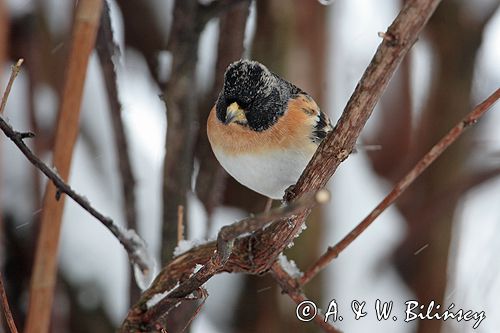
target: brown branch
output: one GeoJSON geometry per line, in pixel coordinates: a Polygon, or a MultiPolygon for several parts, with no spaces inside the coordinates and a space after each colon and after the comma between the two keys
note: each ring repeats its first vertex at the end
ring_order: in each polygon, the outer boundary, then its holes
{"type": "Polygon", "coordinates": [[[198,315],[200,313],[201,309],[204,305],[208,296],[208,294],[206,290],[202,288],[201,289],[202,297],[202,302],[198,305],[193,314],[186,324],[181,332],[182,333],[183,333],[187,330],[189,326],[198,315]]]}
{"type": "MultiPolygon", "coordinates": [[[[106,88],[109,105],[109,110],[113,131],[119,170],[122,188],[122,206],[125,213],[125,219],[127,228],[137,230],[137,216],[135,186],[135,179],[128,151],[128,144],[124,126],[122,119],[122,106],[119,97],[117,83],[117,75],[113,58],[115,56],[119,56],[119,48],[113,40],[113,33],[111,24],[110,11],[108,4],[105,1],[100,25],[97,36],[96,48],[100,61],[106,88]]],[[[140,296],[140,290],[135,282],[134,274],[130,274],[129,279],[130,299],[131,303],[135,302],[140,296]]]]}
{"type": "Polygon", "coordinates": [[[159,301],[158,303],[150,307],[148,307],[147,303],[143,304],[144,311],[140,316],[140,323],[133,323],[134,326],[126,327],[131,323],[127,323],[121,330],[125,329],[128,331],[135,332],[140,327],[152,327],[161,318],[165,316],[183,301],[187,300],[189,301],[194,299],[187,295],[193,294],[196,295],[196,291],[200,289],[203,284],[211,277],[221,271],[222,263],[215,253],[210,260],[197,272],[192,275],[189,279],[183,282],[159,301]]]}
{"type": "Polygon", "coordinates": [[[11,332],[12,333],[18,333],[10,308],[7,297],[3,282],[3,277],[0,271],[0,296],[2,304],[3,311],[9,328],[11,332]]]}
{"type": "Polygon", "coordinates": [[[0,115],[3,114],[5,109],[8,98],[9,95],[13,84],[16,78],[20,71],[22,64],[24,60],[23,59],[19,59],[16,64],[12,66],[11,74],[7,85],[4,91],[0,106],[0,115]]]}
{"type": "Polygon", "coordinates": [[[193,89],[196,85],[196,77],[195,72],[198,50],[198,42],[205,23],[200,23],[200,12],[197,0],[175,1],[173,12],[174,19],[171,30],[167,49],[172,53],[172,67],[170,77],[165,89],[165,98],[167,121],[167,127],[165,145],[166,152],[163,165],[162,196],[162,224],[161,263],[165,264],[172,259],[177,242],[177,207],[181,205],[187,208],[187,195],[191,189],[192,172],[194,165],[194,146],[197,135],[197,99],[193,97],[193,89]]]}
{"type": "Polygon", "coordinates": [[[250,3],[250,0],[216,0],[206,5],[199,3],[198,5],[202,11],[205,22],[208,22],[209,19],[218,15],[223,11],[227,11],[231,9],[240,3],[245,2],[250,3]]]}
{"type": "MultiPolygon", "coordinates": [[[[289,202],[309,192],[313,193],[324,187],[340,163],[347,158],[353,148],[357,138],[396,68],[416,40],[420,32],[441,0],[416,0],[407,3],[386,33],[390,38],[384,38],[347,105],[334,131],[324,140],[294,188],[287,196],[289,202]]],[[[181,284],[184,288],[175,288],[182,293],[170,293],[167,298],[183,296],[195,290],[214,274],[221,272],[244,272],[257,275],[270,269],[276,258],[293,240],[300,231],[304,222],[311,210],[306,208],[294,214],[291,218],[279,219],[265,229],[260,229],[249,236],[236,239],[230,256],[222,267],[218,267],[215,241],[193,249],[174,259],[165,267],[138,303],[131,308],[121,329],[122,332],[129,332],[140,329],[144,323],[145,304],[153,295],[173,288],[177,282],[185,279],[186,275],[192,274],[196,264],[204,264],[203,268],[187,280],[196,281],[190,285],[181,284]]]]}
{"type": "MultiPolygon", "coordinates": [[[[76,6],[73,26],[63,88],[60,101],[58,120],[55,136],[55,142],[53,152],[53,164],[57,169],[62,179],[67,179],[69,174],[73,150],[78,134],[79,115],[88,61],[94,45],[102,7],[103,0],[80,0],[76,6]]],[[[33,271],[30,288],[30,296],[25,331],[32,333],[46,333],[49,328],[56,279],[58,251],[64,200],[57,200],[58,189],[53,183],[49,182],[46,188],[40,222],[40,228],[35,255],[33,271]]]]}
{"type": "Polygon", "coordinates": [[[184,240],[184,206],[180,205],[178,207],[177,213],[178,217],[177,222],[177,243],[178,245],[181,240],[184,240]]]}
{"type": "MultiPolygon", "coordinates": [[[[176,277],[169,281],[165,281],[161,279],[162,274],[160,272],[160,278],[153,283],[153,287],[147,290],[141,301],[133,308],[129,314],[129,318],[122,327],[122,331],[127,332],[132,332],[140,327],[151,326],[164,315],[169,312],[183,300],[188,295],[199,288],[214,275],[219,273],[225,270],[224,263],[224,253],[230,253],[228,252],[215,251],[215,241],[196,248],[199,252],[193,255],[193,250],[181,255],[173,260],[174,263],[188,256],[199,262],[205,263],[202,268],[194,273],[194,267],[189,262],[178,271],[182,274],[191,274],[190,278],[179,283],[180,278],[176,277]],[[155,294],[166,293],[162,300],[152,307],[147,307],[147,303],[155,294]],[[168,293],[163,292],[169,289],[173,290],[168,293]]],[[[245,219],[234,224],[234,230],[230,228],[226,230],[226,239],[231,240],[232,238],[244,233],[242,225],[247,226],[251,229],[258,225],[262,226],[277,218],[290,215],[307,206],[326,201],[330,195],[325,191],[321,191],[313,196],[307,196],[296,203],[290,203],[290,208],[282,207],[271,211],[266,214],[259,215],[253,218],[245,219]]],[[[175,272],[169,271],[168,273],[175,275],[175,272]]],[[[219,242],[221,237],[219,233],[219,242]]]]}
{"type": "Polygon", "coordinates": [[[119,99],[117,83],[117,76],[113,57],[119,55],[119,50],[113,39],[113,34],[109,9],[107,3],[105,3],[100,27],[98,32],[96,49],[102,66],[103,74],[108,94],[108,99],[110,106],[110,114],[112,122],[116,147],[118,155],[118,165],[122,183],[123,206],[125,211],[125,216],[128,228],[137,229],[137,217],[135,193],[135,179],[129,155],[127,139],[122,119],[122,106],[119,99]]]}
{"type": "MultiPolygon", "coordinates": [[[[16,333],[18,332],[11,312],[6,293],[3,283],[3,277],[0,271],[0,296],[2,304],[3,311],[9,328],[12,333],[16,333]]],[[[0,119],[1,121],[1,116],[4,112],[10,93],[13,84],[15,80],[21,69],[23,59],[19,59],[16,64],[12,66],[11,73],[9,80],[3,94],[0,106],[0,119]]],[[[2,224],[0,219],[0,225],[2,224]]],[[[1,220],[1,213],[0,218],[1,220]]]]}
{"type": "Polygon", "coordinates": [[[500,97],[500,89],[497,89],[483,102],[475,108],[454,127],[437,143],[432,147],[428,153],[424,155],[416,165],[396,184],[388,195],[371,211],[369,215],[358,224],[353,230],[334,246],[329,248],[326,253],[321,256],[316,263],[311,266],[304,274],[300,281],[300,285],[305,285],[312,279],[335,258],[373,223],[375,219],[399,197],[428,166],[434,162],[470,125],[475,124],[500,97]]]}

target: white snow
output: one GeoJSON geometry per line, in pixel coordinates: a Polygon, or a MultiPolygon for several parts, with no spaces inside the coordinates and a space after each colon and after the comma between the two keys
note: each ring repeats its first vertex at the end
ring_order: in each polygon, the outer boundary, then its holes
{"type": "Polygon", "coordinates": [[[193,240],[180,240],[177,246],[174,251],[174,257],[178,256],[184,253],[197,246],[205,243],[206,241],[195,239],[193,240]]]}
{"type": "Polygon", "coordinates": [[[282,252],[278,257],[278,260],[281,266],[291,277],[298,278],[302,276],[303,274],[297,266],[295,262],[293,260],[289,260],[282,252]]]}
{"type": "Polygon", "coordinates": [[[204,267],[204,265],[198,264],[196,264],[195,268],[193,272],[193,273],[197,273],[200,269],[204,267]]]}
{"type": "Polygon", "coordinates": [[[133,263],[134,276],[137,284],[142,291],[148,288],[154,279],[157,273],[157,264],[155,260],[148,250],[147,245],[141,237],[132,229],[127,229],[124,234],[127,238],[134,243],[136,247],[134,254],[148,267],[143,271],[137,263],[133,263]]]}
{"type": "Polygon", "coordinates": [[[177,282],[177,284],[172,288],[168,290],[161,293],[158,293],[152,296],[146,303],[146,305],[148,309],[156,305],[157,304],[164,298],[173,290],[177,288],[179,286],[179,282],[177,282]]]}
{"type": "Polygon", "coordinates": [[[325,6],[328,6],[334,3],[336,1],[334,0],[318,0],[319,3],[325,6]]]}

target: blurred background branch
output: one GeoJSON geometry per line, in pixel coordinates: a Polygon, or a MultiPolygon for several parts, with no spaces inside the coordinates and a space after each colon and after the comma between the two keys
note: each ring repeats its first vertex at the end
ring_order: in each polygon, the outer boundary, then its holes
{"type": "MultiPolygon", "coordinates": [[[[124,126],[122,119],[122,106],[119,98],[117,74],[113,58],[117,59],[120,55],[118,46],[113,39],[113,32],[111,24],[111,18],[109,4],[105,2],[98,33],[97,35],[96,48],[102,68],[107,94],[109,106],[109,112],[113,129],[118,163],[118,168],[122,184],[122,190],[123,210],[125,214],[126,228],[137,230],[138,225],[137,220],[137,213],[135,187],[135,179],[129,155],[129,147],[124,126]]],[[[130,274],[130,303],[136,302],[140,294],[140,290],[134,280],[133,274],[130,274]]]]}
{"type": "MultiPolygon", "coordinates": [[[[68,57],[65,77],[60,104],[53,151],[52,163],[63,180],[68,179],[71,165],[73,150],[79,130],[79,116],[88,61],[94,47],[96,34],[98,29],[103,2],[102,0],[83,0],[78,2],[75,12],[71,41],[71,45],[68,57]]],[[[43,333],[48,332],[49,328],[57,273],[57,259],[64,201],[64,196],[57,196],[57,187],[50,181],[46,188],[43,201],[40,224],[30,289],[29,307],[25,331],[43,333]]]]}

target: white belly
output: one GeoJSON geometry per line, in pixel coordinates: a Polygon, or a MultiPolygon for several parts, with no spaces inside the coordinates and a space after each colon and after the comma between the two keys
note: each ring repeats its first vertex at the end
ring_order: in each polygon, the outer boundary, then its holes
{"type": "Polygon", "coordinates": [[[252,154],[244,154],[232,155],[226,154],[220,150],[214,149],[215,156],[227,172],[240,183],[249,188],[261,194],[274,199],[281,199],[286,189],[290,186],[295,184],[302,172],[313,155],[314,151],[286,150],[282,151],[278,150],[273,152],[265,153],[261,153],[257,156],[252,154]]]}

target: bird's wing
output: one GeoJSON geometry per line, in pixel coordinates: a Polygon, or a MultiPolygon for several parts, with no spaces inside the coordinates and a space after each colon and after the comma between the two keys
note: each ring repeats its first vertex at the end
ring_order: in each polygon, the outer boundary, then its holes
{"type": "Polygon", "coordinates": [[[302,105],[301,110],[309,116],[314,118],[314,126],[313,131],[311,137],[312,141],[319,144],[333,128],[330,121],[329,117],[323,112],[322,112],[317,104],[307,93],[302,92],[293,97],[298,100],[299,100],[302,105]]]}

